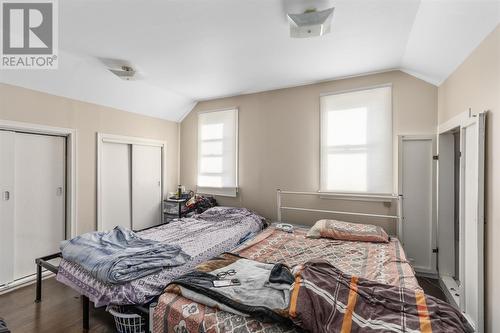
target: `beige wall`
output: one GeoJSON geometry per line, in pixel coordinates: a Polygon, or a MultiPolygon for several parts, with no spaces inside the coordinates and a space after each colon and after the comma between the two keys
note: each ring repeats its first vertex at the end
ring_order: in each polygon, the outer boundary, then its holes
{"type": "Polygon", "coordinates": [[[488,110],[487,119],[486,156],[486,174],[485,178],[486,190],[486,226],[485,230],[486,282],[485,286],[486,306],[486,324],[487,332],[500,332],[500,281],[500,224],[500,102],[500,27],[499,25],[438,89],[438,114],[439,124],[458,114],[471,109],[473,113],[488,110]]]}
{"type": "Polygon", "coordinates": [[[7,120],[40,124],[57,127],[73,128],[77,130],[77,204],[78,208],[77,225],[77,232],[81,233],[96,229],[96,132],[162,140],[167,142],[167,152],[166,185],[169,190],[173,190],[177,185],[178,153],[178,124],[174,122],[143,116],[106,107],[82,102],[47,94],[9,85],[0,84],[0,120],[7,120]]]}
{"type": "MultiPolygon", "coordinates": [[[[201,102],[195,108],[181,123],[181,183],[195,189],[197,169],[197,112],[235,106],[239,108],[239,177],[240,193],[236,199],[218,198],[223,204],[243,206],[254,210],[267,217],[276,218],[276,189],[307,191],[317,191],[319,184],[319,96],[323,93],[354,89],[389,83],[393,86],[394,134],[422,134],[435,133],[437,121],[437,87],[399,71],[382,73],[291,88],[201,102]]],[[[309,215],[305,221],[300,217],[301,222],[312,222],[313,216],[309,215]]],[[[317,205],[326,205],[331,200],[323,200],[317,205]]],[[[379,202],[380,209],[385,209],[379,202]]]]}

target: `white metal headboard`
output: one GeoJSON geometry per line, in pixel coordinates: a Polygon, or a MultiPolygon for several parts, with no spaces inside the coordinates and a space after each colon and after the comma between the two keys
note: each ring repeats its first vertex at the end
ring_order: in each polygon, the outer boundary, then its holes
{"type": "Polygon", "coordinates": [[[390,194],[386,195],[382,194],[346,194],[334,193],[312,192],[286,191],[282,191],[281,189],[277,189],[277,219],[280,223],[282,219],[282,211],[284,210],[313,212],[346,215],[361,216],[379,218],[384,218],[396,220],[396,233],[398,238],[402,241],[402,222],[403,218],[402,209],[402,195],[396,194],[390,194]],[[348,199],[358,201],[363,201],[367,199],[377,199],[391,201],[389,202],[396,201],[397,205],[397,211],[396,215],[373,214],[371,213],[345,211],[329,210],[306,208],[300,207],[282,206],[282,195],[302,195],[326,197],[330,197],[330,199],[343,200],[348,199]]]}

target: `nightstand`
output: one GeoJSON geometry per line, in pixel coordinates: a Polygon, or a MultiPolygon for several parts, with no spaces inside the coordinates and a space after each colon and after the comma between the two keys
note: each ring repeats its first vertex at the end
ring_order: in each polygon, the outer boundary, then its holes
{"type": "Polygon", "coordinates": [[[188,198],[174,199],[169,199],[171,198],[163,200],[163,205],[164,223],[168,223],[172,220],[176,218],[181,218],[182,216],[182,208],[185,203],[189,200],[188,198]]]}

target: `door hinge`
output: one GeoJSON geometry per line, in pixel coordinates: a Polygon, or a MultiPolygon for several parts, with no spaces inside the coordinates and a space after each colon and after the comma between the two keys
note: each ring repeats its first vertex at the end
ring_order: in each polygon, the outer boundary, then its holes
{"type": "Polygon", "coordinates": [[[433,248],[432,251],[432,253],[438,253],[439,251],[439,249],[437,248],[433,248]]]}
{"type": "Polygon", "coordinates": [[[438,160],[439,159],[439,155],[433,155],[433,160],[438,160]]]}

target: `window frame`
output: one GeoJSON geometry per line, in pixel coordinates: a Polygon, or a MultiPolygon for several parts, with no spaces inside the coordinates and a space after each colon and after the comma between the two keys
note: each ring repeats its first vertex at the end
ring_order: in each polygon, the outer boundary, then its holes
{"type": "Polygon", "coordinates": [[[239,107],[227,107],[227,108],[199,111],[197,114],[197,136],[196,140],[197,144],[197,160],[196,183],[197,193],[204,194],[221,196],[232,197],[237,197],[239,189],[239,107]],[[200,120],[199,116],[203,114],[219,112],[223,112],[224,111],[235,111],[234,127],[234,131],[235,161],[235,187],[218,187],[198,186],[198,178],[200,174],[200,151],[201,147],[200,132],[200,120]]]}
{"type": "MultiPolygon", "coordinates": [[[[394,92],[392,83],[385,83],[369,86],[365,86],[358,88],[347,89],[320,93],[318,100],[319,108],[319,166],[318,193],[333,194],[345,194],[345,199],[349,199],[350,195],[358,195],[362,194],[378,196],[376,195],[391,195],[395,193],[395,189],[397,185],[397,181],[395,171],[395,144],[394,137],[395,133],[394,122],[394,92]],[[391,135],[391,167],[392,171],[391,176],[391,180],[392,186],[391,193],[385,193],[365,191],[330,191],[322,189],[322,181],[324,172],[323,167],[323,129],[324,115],[321,108],[321,97],[350,93],[389,87],[391,92],[390,115],[391,123],[390,121],[391,135]]],[[[381,201],[378,199],[366,199],[366,201],[381,201]]],[[[327,198],[326,196],[322,198],[327,198]]]]}

